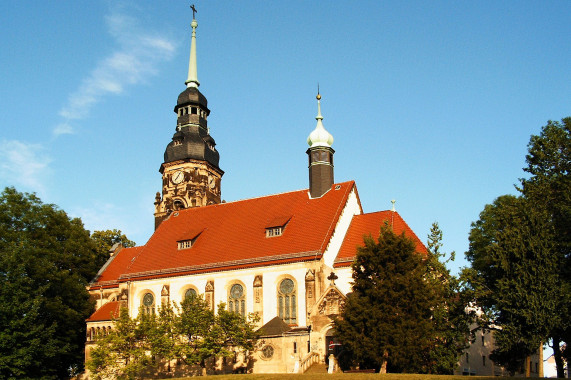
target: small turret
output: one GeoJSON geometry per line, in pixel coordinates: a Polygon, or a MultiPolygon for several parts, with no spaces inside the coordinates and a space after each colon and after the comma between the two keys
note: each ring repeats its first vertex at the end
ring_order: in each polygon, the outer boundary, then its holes
{"type": "Polygon", "coordinates": [[[332,186],[334,182],[334,172],[333,159],[334,151],[331,147],[334,140],[332,135],[325,129],[322,122],[323,118],[321,114],[321,103],[320,105],[321,96],[318,91],[317,97],[318,113],[316,117],[317,123],[316,128],[312,131],[308,137],[307,142],[310,147],[306,152],[309,158],[309,190],[312,198],[318,198],[325,194],[332,186]]]}

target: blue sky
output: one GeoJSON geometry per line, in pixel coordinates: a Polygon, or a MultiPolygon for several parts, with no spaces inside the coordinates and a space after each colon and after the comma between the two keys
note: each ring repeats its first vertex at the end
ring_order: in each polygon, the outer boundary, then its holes
{"type": "MultiPolygon", "coordinates": [[[[456,268],[463,265],[470,226],[485,205],[504,193],[516,193],[514,186],[523,175],[527,142],[548,121],[571,116],[571,30],[569,1],[477,1],[399,1],[319,2],[197,1],[198,74],[201,92],[209,99],[209,126],[221,156],[223,199],[229,201],[306,188],[308,184],[306,138],[315,126],[316,88],[320,83],[325,128],[335,137],[335,181],[356,180],[365,213],[390,208],[394,198],[397,209],[424,242],[432,222],[438,221],[444,233],[445,251],[457,251],[456,268]]],[[[162,184],[158,169],[177,122],[173,108],[186,80],[192,13],[187,2],[128,2],[102,1],[80,2],[13,1],[0,3],[0,109],[0,185],[38,194],[45,202],[57,204],[72,216],[80,216],[89,230],[119,228],[140,245],[153,233],[153,197],[162,184]]]]}

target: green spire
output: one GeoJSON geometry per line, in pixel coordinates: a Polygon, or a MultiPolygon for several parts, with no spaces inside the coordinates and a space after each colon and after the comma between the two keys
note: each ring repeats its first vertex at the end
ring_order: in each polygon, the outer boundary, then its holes
{"type": "Polygon", "coordinates": [[[192,30],[191,45],[190,54],[188,75],[187,79],[184,83],[189,87],[193,87],[197,88],[200,84],[197,77],[197,70],[196,47],[196,34],[197,22],[195,17],[196,10],[192,4],[191,8],[193,11],[193,19],[191,23],[192,30]]]}

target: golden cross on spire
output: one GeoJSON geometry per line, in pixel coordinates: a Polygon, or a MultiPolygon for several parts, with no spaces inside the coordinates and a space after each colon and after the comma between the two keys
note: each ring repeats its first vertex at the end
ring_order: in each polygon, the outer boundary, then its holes
{"type": "Polygon", "coordinates": [[[197,12],[197,11],[194,4],[193,4],[189,7],[192,9],[193,13],[193,19],[195,19],[195,15],[197,12]]]}

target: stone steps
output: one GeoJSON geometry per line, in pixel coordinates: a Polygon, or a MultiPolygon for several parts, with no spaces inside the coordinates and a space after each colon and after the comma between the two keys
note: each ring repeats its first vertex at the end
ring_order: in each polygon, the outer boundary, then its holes
{"type": "Polygon", "coordinates": [[[320,373],[322,374],[327,373],[328,368],[326,364],[320,363],[315,363],[304,373],[307,374],[313,374],[320,373]]]}

